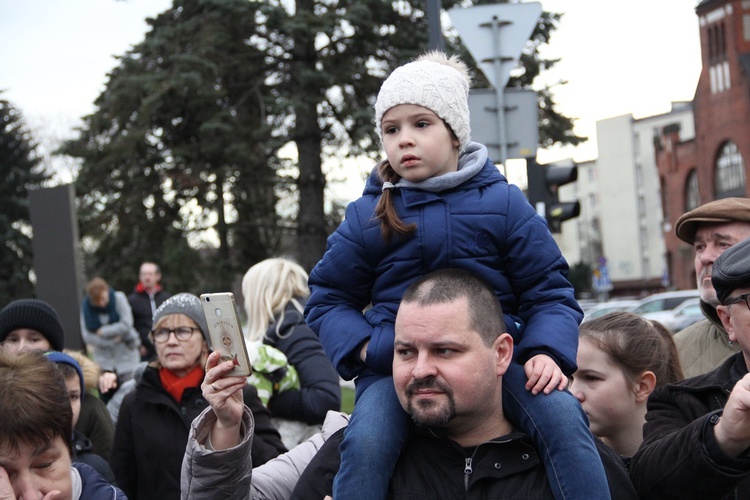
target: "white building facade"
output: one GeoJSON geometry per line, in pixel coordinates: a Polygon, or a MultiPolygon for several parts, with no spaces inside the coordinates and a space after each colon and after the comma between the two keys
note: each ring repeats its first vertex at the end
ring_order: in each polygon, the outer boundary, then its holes
{"type": "Polygon", "coordinates": [[[563,224],[559,243],[569,263],[584,262],[599,270],[604,263],[612,286],[611,295],[639,295],[657,290],[667,285],[664,233],[673,229],[664,225],[659,179],[655,156],[655,143],[661,135],[664,126],[678,124],[682,140],[695,138],[692,105],[688,102],[676,102],[669,113],[637,119],[630,114],[597,121],[598,159],[579,164],[578,183],[560,188],[559,200],[579,199],[582,215],[563,224]]]}

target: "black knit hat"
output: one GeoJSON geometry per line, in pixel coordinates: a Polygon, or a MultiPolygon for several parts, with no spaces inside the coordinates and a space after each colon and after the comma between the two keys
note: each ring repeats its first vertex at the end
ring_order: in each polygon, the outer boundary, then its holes
{"type": "Polygon", "coordinates": [[[10,303],[0,311],[0,342],[3,342],[12,331],[23,328],[38,331],[48,340],[53,350],[61,351],[64,347],[64,331],[57,313],[50,305],[43,301],[35,299],[20,299],[10,303]]]}
{"type": "Polygon", "coordinates": [[[727,300],[734,291],[738,288],[750,287],[750,239],[746,239],[723,252],[713,263],[712,278],[712,283],[717,293],[717,297],[722,304],[726,304],[727,300]]]}

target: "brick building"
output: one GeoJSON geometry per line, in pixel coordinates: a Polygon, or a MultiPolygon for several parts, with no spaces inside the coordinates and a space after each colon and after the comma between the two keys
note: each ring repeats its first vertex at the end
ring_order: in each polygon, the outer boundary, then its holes
{"type": "Polygon", "coordinates": [[[672,286],[679,289],[694,288],[696,284],[692,248],[674,236],[673,225],[681,214],[709,201],[734,196],[748,196],[746,158],[750,159],[750,0],[703,0],[696,8],[700,30],[702,69],[693,102],[695,139],[682,140],[679,125],[665,125],[659,138],[656,150],[665,226],[666,259],[672,286]]]}

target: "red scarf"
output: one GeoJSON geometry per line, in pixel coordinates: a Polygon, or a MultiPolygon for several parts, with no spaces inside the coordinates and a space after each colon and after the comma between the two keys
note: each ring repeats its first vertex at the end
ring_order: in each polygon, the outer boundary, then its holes
{"type": "MultiPolygon", "coordinates": [[[[143,284],[139,281],[136,286],[135,291],[138,293],[147,293],[147,292],[143,284]]],[[[154,294],[155,294],[162,290],[160,284],[156,284],[154,288],[154,294]]]]}
{"type": "Polygon", "coordinates": [[[200,364],[183,377],[179,377],[167,369],[163,367],[159,369],[160,380],[164,388],[178,403],[181,402],[182,396],[185,389],[190,388],[199,387],[203,380],[204,376],[204,371],[200,364]]]}

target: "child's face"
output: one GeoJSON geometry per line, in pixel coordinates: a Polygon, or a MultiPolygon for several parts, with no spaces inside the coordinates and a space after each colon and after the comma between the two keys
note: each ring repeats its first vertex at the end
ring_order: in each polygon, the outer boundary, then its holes
{"type": "Polygon", "coordinates": [[[72,424],[74,428],[79,418],[81,409],[81,402],[82,398],[80,381],[78,375],[65,377],[65,382],[73,413],[72,424]]]}
{"type": "Polygon", "coordinates": [[[590,421],[590,428],[593,434],[601,438],[614,440],[619,432],[628,428],[634,417],[643,419],[639,410],[633,385],[626,377],[621,367],[604,352],[588,339],[582,338],[579,343],[577,359],[578,370],[574,373],[570,391],[580,402],[590,421]]]}
{"type": "Polygon", "coordinates": [[[455,139],[443,120],[430,110],[421,106],[410,104],[401,104],[390,109],[383,115],[382,124],[383,144],[388,161],[397,174],[408,181],[417,182],[457,170],[459,141],[455,139]]]}
{"type": "Polygon", "coordinates": [[[15,354],[28,350],[37,350],[46,351],[51,350],[51,344],[41,333],[35,330],[25,328],[21,328],[12,331],[7,335],[6,339],[0,346],[8,352],[15,354]]]}

